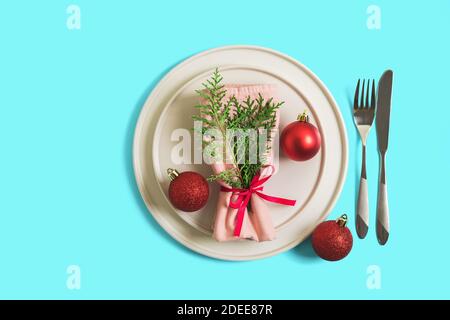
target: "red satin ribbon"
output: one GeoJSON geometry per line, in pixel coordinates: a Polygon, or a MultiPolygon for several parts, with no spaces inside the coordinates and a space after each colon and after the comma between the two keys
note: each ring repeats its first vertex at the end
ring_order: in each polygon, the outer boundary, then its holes
{"type": "Polygon", "coordinates": [[[293,206],[296,204],[296,200],[292,200],[278,197],[270,196],[262,193],[263,189],[263,185],[266,181],[270,179],[272,175],[260,179],[260,174],[257,174],[252,180],[248,189],[230,188],[222,186],[220,191],[228,192],[232,192],[232,197],[237,196],[235,201],[230,200],[229,208],[238,209],[238,210],[234,232],[234,236],[240,236],[241,231],[244,219],[245,211],[253,193],[254,193],[263,199],[267,201],[284,205],[293,206]]]}

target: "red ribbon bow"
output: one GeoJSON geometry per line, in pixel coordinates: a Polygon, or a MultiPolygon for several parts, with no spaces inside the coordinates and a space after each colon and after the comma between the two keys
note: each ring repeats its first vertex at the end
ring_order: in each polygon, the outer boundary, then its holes
{"type": "Polygon", "coordinates": [[[235,201],[230,200],[229,208],[238,209],[238,210],[234,232],[234,236],[240,236],[241,231],[244,219],[245,211],[253,193],[254,193],[263,199],[267,201],[284,205],[293,206],[296,204],[296,200],[292,200],[278,197],[270,196],[262,193],[263,189],[263,185],[266,181],[270,179],[272,175],[260,179],[261,174],[257,174],[252,180],[248,189],[232,188],[221,186],[221,191],[228,192],[232,192],[232,197],[237,196],[235,201]]]}

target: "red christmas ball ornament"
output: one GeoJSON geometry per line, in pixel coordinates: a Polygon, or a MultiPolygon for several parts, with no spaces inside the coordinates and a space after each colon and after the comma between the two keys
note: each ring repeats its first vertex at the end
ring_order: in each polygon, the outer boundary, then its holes
{"type": "Polygon", "coordinates": [[[347,215],[344,214],[335,221],[332,220],[323,222],[317,226],[312,235],[312,246],[317,255],[326,260],[331,261],[337,261],[342,259],[348,255],[352,248],[353,242],[353,238],[351,232],[347,226],[346,228],[347,219],[347,215]]]}
{"type": "Polygon", "coordinates": [[[168,169],[167,172],[171,181],[169,187],[169,199],[173,206],[180,210],[187,212],[193,212],[201,209],[206,205],[209,195],[209,187],[205,178],[196,172],[187,171],[180,174],[177,170],[172,169],[168,169]]]}
{"type": "Polygon", "coordinates": [[[303,114],[298,116],[298,120],[288,125],[282,132],[280,140],[281,148],[286,155],[292,160],[297,161],[305,161],[314,157],[320,149],[321,145],[321,137],[318,129],[313,124],[309,123],[309,118],[305,111],[303,114]]]}

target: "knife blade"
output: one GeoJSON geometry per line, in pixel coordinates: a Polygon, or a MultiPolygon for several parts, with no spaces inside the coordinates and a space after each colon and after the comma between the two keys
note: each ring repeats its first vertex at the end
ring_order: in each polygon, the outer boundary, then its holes
{"type": "Polygon", "coordinates": [[[388,146],[389,128],[390,120],[391,100],[392,94],[393,74],[393,70],[388,70],[383,73],[380,79],[378,86],[377,106],[376,113],[376,128],[377,132],[378,148],[381,153],[386,153],[388,146]]]}
{"type": "Polygon", "coordinates": [[[376,126],[378,146],[380,157],[380,164],[377,207],[377,219],[376,230],[378,242],[382,245],[386,245],[390,232],[388,199],[387,194],[386,173],[385,166],[386,156],[386,152],[388,148],[388,144],[390,120],[391,102],[392,94],[393,74],[392,70],[388,70],[383,73],[378,85],[376,119],[376,126]]]}

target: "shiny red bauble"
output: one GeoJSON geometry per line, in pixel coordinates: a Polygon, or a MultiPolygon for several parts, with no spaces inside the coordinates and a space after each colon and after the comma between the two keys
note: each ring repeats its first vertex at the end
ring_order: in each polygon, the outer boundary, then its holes
{"type": "Polygon", "coordinates": [[[335,221],[327,221],[323,222],[317,226],[312,235],[312,239],[311,239],[313,248],[317,255],[322,258],[329,261],[337,261],[346,257],[352,249],[353,239],[351,232],[347,226],[346,228],[347,216],[344,215],[335,221]]]}
{"type": "Polygon", "coordinates": [[[172,169],[168,169],[168,174],[171,180],[169,187],[169,199],[173,206],[181,211],[190,212],[198,211],[206,205],[209,195],[209,186],[205,178],[199,174],[195,172],[188,171],[180,173],[172,169]]]}
{"type": "Polygon", "coordinates": [[[286,156],[295,161],[305,161],[314,157],[320,149],[321,145],[321,137],[318,129],[313,124],[309,123],[308,116],[304,113],[299,116],[297,121],[289,124],[282,132],[280,139],[281,148],[286,156]]]}

